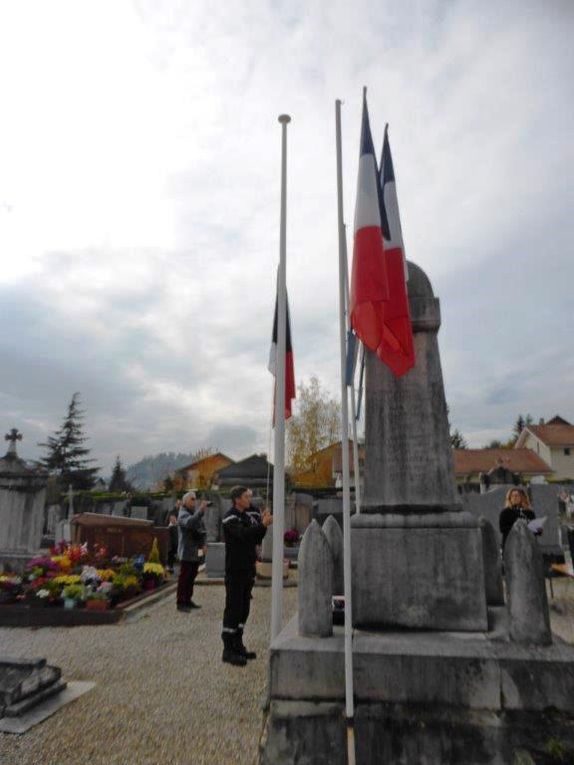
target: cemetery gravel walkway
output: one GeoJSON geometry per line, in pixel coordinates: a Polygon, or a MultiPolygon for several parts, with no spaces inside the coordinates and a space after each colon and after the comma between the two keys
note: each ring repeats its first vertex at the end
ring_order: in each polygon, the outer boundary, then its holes
{"type": "MultiPolygon", "coordinates": [[[[0,765],[231,765],[256,763],[262,718],[261,705],[267,678],[271,588],[256,587],[244,642],[259,655],[243,669],[222,664],[220,635],[224,593],[222,586],[198,586],[194,596],[203,608],[190,614],[176,612],[174,594],[142,613],[138,619],[111,626],[63,628],[0,628],[0,654],[19,657],[44,657],[62,669],[65,680],[97,681],[96,687],[23,735],[0,734],[0,765]]],[[[287,620],[296,610],[297,588],[284,590],[284,615],[287,620]]]]}

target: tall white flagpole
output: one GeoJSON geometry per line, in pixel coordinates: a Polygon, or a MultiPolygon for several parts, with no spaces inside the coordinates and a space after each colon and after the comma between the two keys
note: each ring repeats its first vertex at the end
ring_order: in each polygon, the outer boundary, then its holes
{"type": "MultiPolygon", "coordinates": [[[[356,512],[360,514],[361,508],[360,468],[359,461],[359,453],[357,435],[356,402],[356,394],[354,378],[354,373],[351,382],[351,413],[353,440],[353,459],[355,490],[355,502],[356,512]]],[[[349,286],[348,269],[348,258],[346,228],[344,224],[344,249],[345,271],[346,321],[347,319],[347,329],[349,332],[351,328],[350,311],[349,286]]]]}
{"type": "Polygon", "coordinates": [[[271,637],[272,641],[282,629],[283,565],[284,549],[285,468],[285,373],[286,351],[286,188],[287,158],[287,126],[291,119],[289,115],[280,115],[278,119],[282,127],[281,213],[280,226],[280,253],[277,282],[278,319],[277,328],[277,351],[275,376],[274,447],[273,510],[272,601],[271,626],[271,637]]]}
{"type": "Polygon", "coordinates": [[[348,763],[354,765],[355,761],[353,726],[354,707],[353,688],[352,620],[351,571],[350,516],[350,485],[348,435],[348,397],[346,381],[346,322],[345,318],[346,296],[346,242],[343,215],[342,164],[341,133],[341,101],[336,99],[336,141],[337,175],[338,226],[339,242],[339,310],[340,338],[342,450],[343,486],[343,519],[345,616],[344,620],[345,692],[347,727],[348,763]]]}

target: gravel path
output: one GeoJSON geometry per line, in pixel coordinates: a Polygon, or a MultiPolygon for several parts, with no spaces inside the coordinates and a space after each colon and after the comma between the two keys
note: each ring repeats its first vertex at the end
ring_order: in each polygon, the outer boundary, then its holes
{"type": "MultiPolygon", "coordinates": [[[[21,657],[44,657],[62,669],[65,680],[96,680],[96,687],[24,735],[0,734],[0,764],[7,765],[218,765],[256,763],[262,718],[260,706],[267,678],[271,588],[256,587],[244,642],[259,655],[243,669],[222,664],[220,635],[224,593],[222,586],[197,586],[195,600],[203,605],[202,609],[187,615],[176,611],[174,594],[143,612],[138,620],[114,626],[29,629],[0,628],[0,654],[21,657]]],[[[297,589],[284,590],[284,619],[296,612],[297,589]]]]}
{"type": "MultiPolygon", "coordinates": [[[[62,668],[66,680],[96,680],[95,688],[22,736],[0,734],[0,765],[222,765],[255,764],[262,719],[260,705],[266,682],[271,588],[256,587],[245,642],[258,653],[258,659],[242,669],[222,664],[220,632],[224,593],[222,586],[201,586],[196,589],[196,598],[204,608],[189,615],[176,612],[174,594],[140,614],[138,620],[116,626],[30,629],[0,629],[0,654],[27,657],[42,657],[62,668]]],[[[553,631],[567,642],[574,643],[574,583],[554,580],[555,596],[550,613],[553,631]]],[[[297,589],[284,590],[285,620],[296,610],[297,589]]]]}

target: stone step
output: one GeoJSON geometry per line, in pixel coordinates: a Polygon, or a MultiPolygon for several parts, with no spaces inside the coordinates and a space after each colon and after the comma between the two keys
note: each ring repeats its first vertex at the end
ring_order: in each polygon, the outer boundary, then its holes
{"type": "Polygon", "coordinates": [[[8,706],[4,710],[4,716],[14,718],[19,717],[38,705],[61,692],[67,687],[67,683],[58,679],[58,680],[47,686],[42,688],[32,695],[30,695],[8,706]]]}
{"type": "Polygon", "coordinates": [[[10,666],[7,661],[0,664],[0,700],[3,706],[9,706],[29,697],[57,682],[61,676],[61,672],[59,668],[47,665],[45,659],[29,662],[16,661],[10,666]]]}

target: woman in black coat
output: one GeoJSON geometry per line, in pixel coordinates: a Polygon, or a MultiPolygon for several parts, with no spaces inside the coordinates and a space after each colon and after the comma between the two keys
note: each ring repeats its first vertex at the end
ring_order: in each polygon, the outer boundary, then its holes
{"type": "Polygon", "coordinates": [[[527,493],[523,489],[517,488],[512,488],[507,492],[505,506],[501,512],[499,518],[499,526],[502,537],[502,550],[504,550],[507,538],[515,522],[519,519],[524,519],[528,523],[536,518],[531,506],[527,493]]]}

